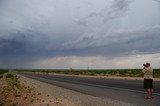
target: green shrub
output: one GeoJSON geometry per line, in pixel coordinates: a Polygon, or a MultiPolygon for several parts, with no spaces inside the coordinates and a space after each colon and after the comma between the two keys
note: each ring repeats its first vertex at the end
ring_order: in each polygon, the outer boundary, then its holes
{"type": "Polygon", "coordinates": [[[7,73],[6,76],[6,78],[13,78],[15,76],[13,74],[9,73],[7,73]]]}
{"type": "Polygon", "coordinates": [[[0,70],[0,75],[8,72],[8,70],[0,70]]]}

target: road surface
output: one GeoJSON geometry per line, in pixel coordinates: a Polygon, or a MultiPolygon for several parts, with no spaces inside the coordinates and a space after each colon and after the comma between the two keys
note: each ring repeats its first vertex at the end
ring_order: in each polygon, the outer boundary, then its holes
{"type": "Polygon", "coordinates": [[[154,99],[146,99],[146,94],[144,89],[143,88],[143,81],[139,80],[135,80],[117,79],[97,78],[85,77],[68,76],[56,75],[39,74],[29,73],[28,73],[17,73],[23,76],[35,79],[41,81],[58,86],[72,90],[85,94],[94,96],[98,97],[103,98],[107,97],[113,99],[129,103],[139,106],[160,106],[160,82],[158,81],[154,81],[154,99]]]}

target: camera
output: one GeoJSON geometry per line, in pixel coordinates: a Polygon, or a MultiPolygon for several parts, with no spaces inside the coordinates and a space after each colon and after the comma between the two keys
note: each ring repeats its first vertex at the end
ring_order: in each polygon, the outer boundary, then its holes
{"type": "Polygon", "coordinates": [[[144,67],[146,67],[146,64],[143,64],[144,67]]]}

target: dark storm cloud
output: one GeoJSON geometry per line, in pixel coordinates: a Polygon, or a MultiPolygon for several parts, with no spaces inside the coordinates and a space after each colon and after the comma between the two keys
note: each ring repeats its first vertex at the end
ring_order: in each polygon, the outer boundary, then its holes
{"type": "Polygon", "coordinates": [[[51,39],[51,40],[46,36],[39,33],[29,33],[25,32],[25,33],[20,32],[12,35],[15,37],[7,38],[0,38],[0,57],[6,58],[5,57],[11,58],[20,57],[24,58],[26,57],[30,58],[43,56],[47,55],[49,56],[51,51],[54,56],[54,51],[58,51],[61,47],[60,46],[61,42],[59,41],[57,42],[51,39]],[[38,37],[35,35],[39,35],[38,37]]]}
{"type": "Polygon", "coordinates": [[[157,27],[150,28],[148,29],[144,29],[137,32],[121,33],[107,37],[99,39],[88,38],[84,38],[80,41],[76,43],[74,42],[67,46],[74,49],[71,49],[72,53],[75,54],[77,53],[79,55],[92,55],[117,56],[128,55],[148,53],[159,53],[160,51],[160,45],[158,42],[160,39],[160,28],[159,26],[157,27]],[[104,45],[98,45],[98,42],[106,42],[102,44],[104,45]],[[82,42],[82,45],[79,45],[80,42],[82,42]],[[85,48],[84,46],[83,44],[85,44],[85,48]],[[80,49],[75,49],[77,48],[79,48],[80,49]]]}
{"type": "Polygon", "coordinates": [[[112,6],[108,6],[108,5],[101,10],[101,11],[97,13],[93,12],[88,15],[88,16],[77,21],[76,22],[77,24],[82,25],[86,27],[88,24],[89,26],[89,22],[92,21],[98,21],[102,20],[102,23],[107,23],[107,22],[112,20],[116,18],[119,18],[124,15],[126,11],[127,11],[129,6],[131,2],[131,0],[113,0],[112,4],[110,5],[112,6]]]}
{"type": "Polygon", "coordinates": [[[156,53],[160,52],[160,44],[158,43],[160,40],[160,26],[148,29],[144,29],[144,30],[132,33],[129,32],[125,33],[120,33],[106,37],[98,39],[94,39],[93,37],[85,37],[81,38],[78,42],[73,42],[69,44],[65,45],[58,43],[54,43],[54,42],[50,44],[47,42],[51,42],[49,39],[44,36],[40,36],[39,40],[35,42],[33,39],[35,39],[33,35],[28,35],[26,36],[21,33],[18,33],[15,37],[11,39],[7,39],[1,38],[0,41],[0,46],[1,44],[0,50],[1,58],[8,57],[21,57],[26,58],[24,57],[31,58],[36,58],[34,57],[41,58],[51,56],[70,56],[74,55],[81,56],[96,56],[100,55],[109,56],[114,56],[138,54],[147,53],[156,53]],[[104,42],[103,45],[99,45],[98,42],[104,42]],[[53,48],[48,48],[46,47],[50,46],[53,48]],[[56,44],[55,46],[53,45],[56,44]]]}
{"type": "MultiPolygon", "coordinates": [[[[32,62],[36,61],[40,59],[52,57],[71,56],[98,56],[115,57],[127,55],[138,54],[145,54],[160,53],[160,47],[159,43],[160,39],[160,22],[158,17],[160,17],[157,13],[159,12],[156,7],[155,8],[153,3],[148,10],[148,13],[145,13],[147,8],[142,8],[141,12],[137,11],[137,5],[134,1],[136,0],[124,0],[96,1],[92,2],[89,0],[85,2],[80,0],[70,0],[70,2],[66,2],[65,0],[59,1],[53,0],[35,0],[31,1],[23,0],[24,1],[18,0],[13,1],[5,0],[1,0],[0,3],[0,66],[4,66],[7,67],[7,64],[12,66],[25,66],[23,64],[31,66],[32,62]],[[135,23],[140,20],[143,23],[135,23]],[[144,20],[142,13],[146,16],[144,20]],[[90,5],[87,5],[86,2],[89,2],[90,5]]],[[[147,1],[143,0],[140,2],[144,3],[147,1]]],[[[139,8],[143,5],[138,5],[139,8]]]]}

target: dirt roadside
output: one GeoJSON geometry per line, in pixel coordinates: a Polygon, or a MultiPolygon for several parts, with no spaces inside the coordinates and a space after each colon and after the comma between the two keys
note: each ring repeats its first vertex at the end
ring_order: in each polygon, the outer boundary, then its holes
{"type": "Polygon", "coordinates": [[[52,86],[48,84],[46,84],[42,82],[28,78],[21,76],[19,76],[21,83],[32,88],[33,90],[34,88],[34,93],[35,91],[37,95],[38,93],[37,100],[33,103],[29,105],[32,106],[76,106],[75,104],[65,99],[61,98],[58,97],[54,95],[55,94],[51,92],[56,92],[58,91],[53,91],[52,87],[51,89],[52,86]]]}
{"type": "Polygon", "coordinates": [[[7,78],[5,74],[1,79],[0,77],[0,106],[64,106],[64,105],[66,101],[69,104],[65,106],[74,106],[71,103],[65,100],[61,100],[57,98],[56,99],[53,95],[47,94],[45,93],[47,92],[43,92],[36,87],[35,88],[36,84],[31,81],[27,79],[27,82],[25,78],[21,77],[16,75],[8,74],[9,77],[7,78]]]}

